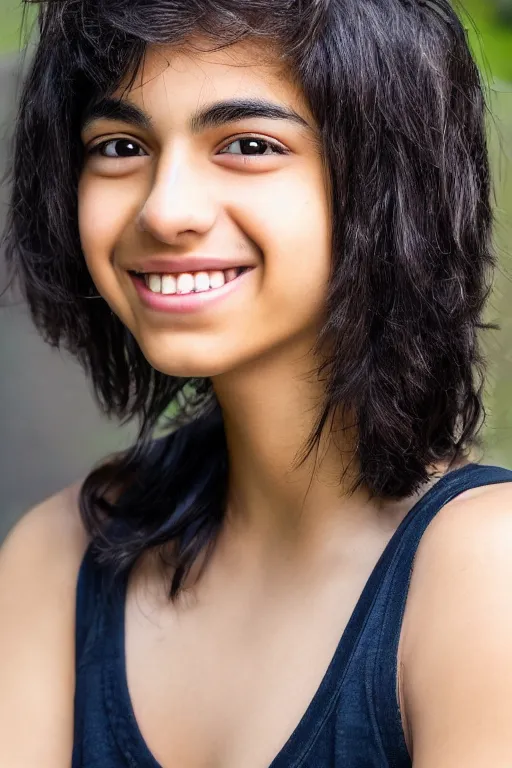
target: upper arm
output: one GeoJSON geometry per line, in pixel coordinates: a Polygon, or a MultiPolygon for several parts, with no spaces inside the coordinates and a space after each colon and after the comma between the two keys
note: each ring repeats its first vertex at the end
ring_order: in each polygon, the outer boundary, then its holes
{"type": "Polygon", "coordinates": [[[0,765],[12,768],[69,768],[71,760],[73,729],[75,596],[79,566],[87,545],[87,537],[80,520],[77,503],[79,484],[69,487],[27,512],[10,532],[0,551],[0,765]]]}
{"type": "Polygon", "coordinates": [[[504,768],[512,765],[512,483],[487,487],[486,492],[468,500],[454,501],[440,511],[425,533],[417,552],[404,619],[401,655],[405,713],[411,736],[414,768],[458,768],[463,765],[473,768],[504,768]]]}

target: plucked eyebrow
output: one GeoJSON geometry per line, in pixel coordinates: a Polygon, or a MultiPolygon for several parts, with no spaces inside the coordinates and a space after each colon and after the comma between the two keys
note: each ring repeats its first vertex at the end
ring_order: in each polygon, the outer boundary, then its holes
{"type": "Polygon", "coordinates": [[[290,107],[262,100],[250,99],[239,100],[235,99],[216,103],[194,114],[190,121],[191,133],[198,133],[208,128],[213,128],[245,119],[256,118],[290,121],[308,130],[312,130],[308,122],[294,110],[290,107]]]}
{"type": "MultiPolygon", "coordinates": [[[[313,127],[300,115],[290,107],[275,103],[257,99],[234,99],[216,103],[200,110],[191,116],[189,123],[191,133],[197,134],[204,130],[217,127],[245,119],[258,118],[289,121],[297,124],[311,133],[316,133],[313,127]]],[[[93,103],[85,109],[81,122],[81,128],[83,132],[93,121],[103,119],[124,122],[145,130],[149,130],[155,126],[151,117],[140,108],[132,103],[114,98],[104,98],[93,103]]]]}

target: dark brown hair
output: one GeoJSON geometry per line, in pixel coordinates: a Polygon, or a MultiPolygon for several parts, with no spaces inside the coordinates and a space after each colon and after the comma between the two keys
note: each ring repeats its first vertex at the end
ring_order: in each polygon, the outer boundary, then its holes
{"type": "Polygon", "coordinates": [[[250,38],[273,41],[298,80],[318,124],[331,185],[333,217],[332,271],[326,299],[326,322],[318,338],[319,371],[326,383],[326,401],[300,461],[310,454],[333,415],[356,414],[358,475],[354,488],[364,484],[372,494],[400,499],[413,493],[428,479],[427,468],[436,462],[461,458],[475,445],[482,418],[483,361],[476,339],[482,315],[493,266],[489,169],[484,123],[485,106],[479,73],[471,55],[463,26],[447,0],[53,0],[39,4],[39,43],[21,94],[13,148],[12,195],[5,244],[9,263],[28,300],[35,323],[49,343],[70,349],[90,375],[101,408],[123,420],[139,418],[140,432],[134,446],[93,470],[84,483],[80,500],[82,516],[102,558],[122,573],[147,549],[174,542],[176,567],[169,595],[174,599],[190,566],[206,546],[209,552],[222,523],[227,487],[228,458],[222,416],[209,379],[187,379],[163,375],[149,365],[132,336],[103,300],[89,300],[94,288],[81,251],[77,215],[77,188],[83,156],[79,130],[82,113],[94,98],[111,94],[131,73],[134,79],[149,44],[182,44],[197,34],[208,35],[215,47],[250,38]],[[125,490],[119,500],[106,499],[113,487],[125,490]],[[175,405],[173,416],[163,417],[170,404],[175,405]]]}

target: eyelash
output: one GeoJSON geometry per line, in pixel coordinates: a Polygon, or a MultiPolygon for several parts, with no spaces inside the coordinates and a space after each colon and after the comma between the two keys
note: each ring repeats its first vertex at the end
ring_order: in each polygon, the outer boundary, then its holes
{"type": "MultiPolygon", "coordinates": [[[[247,155],[226,152],[225,150],[237,142],[249,140],[257,141],[265,144],[273,150],[272,154],[282,155],[289,154],[289,150],[280,144],[258,136],[245,135],[233,139],[220,150],[218,154],[225,154],[242,157],[260,157],[264,155],[247,155]]],[[[138,146],[140,150],[142,148],[138,142],[124,137],[119,137],[103,141],[86,151],[88,155],[97,155],[111,159],[132,159],[130,158],[121,158],[109,157],[100,153],[107,146],[119,141],[126,141],[138,146]]],[[[135,155],[131,157],[140,157],[143,155],[135,155]]]]}

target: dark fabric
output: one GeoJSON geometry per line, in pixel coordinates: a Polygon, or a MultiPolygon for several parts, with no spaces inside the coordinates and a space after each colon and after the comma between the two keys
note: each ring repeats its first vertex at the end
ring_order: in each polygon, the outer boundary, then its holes
{"type": "MultiPolygon", "coordinates": [[[[465,490],[480,486],[512,481],[512,471],[500,467],[471,464],[443,476],[407,514],[386,547],[368,580],[322,681],[300,722],[269,768],[412,768],[403,733],[396,691],[398,641],[415,552],[428,524],[445,504],[465,490]]],[[[106,572],[96,564],[90,547],[85,554],[78,578],[77,597],[75,732],[72,768],[161,768],[147,747],[138,728],[130,702],[124,667],[124,602],[127,577],[106,588],[106,572]]]]}

